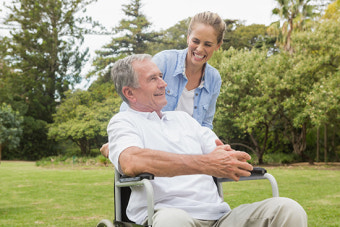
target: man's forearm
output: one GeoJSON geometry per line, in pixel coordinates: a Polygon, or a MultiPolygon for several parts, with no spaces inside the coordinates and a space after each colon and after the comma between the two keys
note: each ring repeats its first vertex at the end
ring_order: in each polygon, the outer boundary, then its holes
{"type": "Polygon", "coordinates": [[[120,156],[119,160],[121,168],[124,174],[131,176],[135,176],[141,173],[147,172],[155,175],[161,177],[171,177],[181,175],[199,174],[203,172],[202,171],[199,164],[203,159],[202,155],[185,155],[177,154],[161,151],[149,149],[143,149],[135,147],[130,147],[123,151],[120,156]]]}
{"type": "Polygon", "coordinates": [[[205,174],[217,177],[227,177],[238,181],[239,176],[249,176],[252,169],[251,165],[246,162],[251,158],[247,153],[238,151],[226,151],[223,146],[218,146],[214,151],[208,154],[202,155],[176,154],[162,151],[147,149],[143,149],[136,147],[132,147],[128,148],[122,152],[119,158],[120,166],[124,174],[131,176],[135,176],[141,173],[147,172],[159,177],[170,177],[182,175],[205,174]]]}

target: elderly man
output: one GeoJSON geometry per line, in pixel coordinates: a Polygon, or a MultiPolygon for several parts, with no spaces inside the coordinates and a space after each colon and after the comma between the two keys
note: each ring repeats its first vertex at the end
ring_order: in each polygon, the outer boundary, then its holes
{"type": "MultiPolygon", "coordinates": [[[[117,114],[111,119],[108,126],[109,146],[109,158],[118,170],[123,174],[133,176],[146,172],[154,174],[155,178],[152,182],[155,194],[155,212],[153,219],[155,227],[212,226],[307,226],[307,217],[305,212],[299,204],[289,198],[272,198],[259,202],[240,206],[232,210],[219,196],[216,186],[211,176],[220,177],[227,177],[238,181],[240,176],[249,176],[253,167],[246,161],[251,158],[247,153],[231,149],[229,145],[224,145],[218,138],[212,130],[202,126],[188,114],[180,111],[161,112],[162,108],[166,105],[165,90],[166,84],[162,78],[162,74],[156,65],[151,60],[151,56],[143,54],[130,56],[116,62],[112,69],[112,77],[117,92],[129,106],[128,110],[117,114]]],[[[127,211],[128,218],[140,224],[145,222],[147,215],[147,210],[143,190],[133,187],[127,211]]]]}

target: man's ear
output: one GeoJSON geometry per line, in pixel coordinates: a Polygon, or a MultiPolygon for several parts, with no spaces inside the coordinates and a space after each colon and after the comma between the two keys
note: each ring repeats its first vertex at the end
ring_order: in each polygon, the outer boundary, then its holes
{"type": "Polygon", "coordinates": [[[132,103],[136,101],[136,99],[134,95],[133,89],[131,87],[125,86],[122,88],[122,92],[124,96],[128,99],[130,103],[132,103]]]}

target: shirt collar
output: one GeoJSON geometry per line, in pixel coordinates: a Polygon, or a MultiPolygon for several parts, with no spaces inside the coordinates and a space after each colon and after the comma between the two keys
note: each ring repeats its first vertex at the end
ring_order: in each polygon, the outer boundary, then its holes
{"type": "Polygon", "coordinates": [[[144,118],[151,120],[169,120],[171,119],[171,116],[165,112],[161,111],[162,117],[161,119],[160,119],[158,115],[155,111],[151,112],[145,112],[137,111],[133,109],[128,106],[126,111],[132,112],[138,114],[138,115],[143,117],[144,118]]]}

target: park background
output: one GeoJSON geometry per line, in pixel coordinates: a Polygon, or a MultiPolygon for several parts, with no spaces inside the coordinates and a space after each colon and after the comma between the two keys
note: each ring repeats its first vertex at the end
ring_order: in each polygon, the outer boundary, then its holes
{"type": "MultiPolygon", "coordinates": [[[[42,185],[43,178],[51,187],[57,178],[55,189],[63,179],[56,173],[65,173],[83,178],[79,173],[88,173],[87,169],[99,168],[103,177],[93,181],[79,184],[104,184],[108,191],[113,172],[108,160],[100,155],[99,149],[107,140],[106,127],[109,120],[118,110],[121,102],[110,80],[109,69],[116,60],[134,53],[145,53],[154,54],[165,49],[185,49],[187,25],[191,15],[166,28],[155,30],[143,10],[143,0],[131,0],[119,5],[121,17],[117,25],[110,28],[88,16],[84,10],[97,2],[92,0],[69,1],[63,0],[26,1],[10,0],[1,6],[1,28],[9,33],[0,37],[0,160],[33,161],[34,165],[6,161],[0,164],[2,191],[0,225],[20,219],[19,210],[14,204],[26,201],[20,196],[20,190],[29,189],[21,193],[31,199],[23,213],[40,204],[33,199],[38,185],[42,185]],[[109,39],[104,45],[97,49],[90,61],[89,50],[84,44],[85,36],[109,39]],[[80,83],[82,79],[91,83],[80,83]]],[[[280,179],[281,172],[293,177],[301,175],[294,184],[297,188],[303,185],[315,194],[305,199],[314,201],[323,216],[312,213],[313,218],[318,217],[318,221],[312,221],[312,226],[332,226],[339,214],[339,170],[338,166],[340,147],[339,115],[340,85],[339,65],[340,59],[340,25],[340,1],[304,0],[275,1],[272,11],[275,20],[268,24],[247,24],[241,20],[223,17],[227,25],[227,29],[222,47],[208,62],[219,70],[223,81],[214,120],[214,130],[221,139],[236,149],[244,150],[253,156],[252,165],[278,166],[272,170],[280,179]],[[293,170],[289,172],[289,166],[310,163],[305,167],[316,171],[306,172],[293,170]],[[328,194],[324,201],[320,199],[323,192],[328,194]],[[329,216],[320,209],[331,211],[329,216]],[[331,177],[320,176],[320,171],[331,177]],[[312,175],[307,180],[304,173],[312,175]],[[320,182],[321,178],[328,180],[320,182]]],[[[38,216],[45,212],[24,216],[22,220],[37,219],[35,225],[53,224],[45,220],[40,222],[38,216]]],[[[85,193],[91,201],[103,187],[96,186],[85,193]]],[[[56,192],[51,191],[44,195],[46,205],[55,203],[53,196],[56,192]]],[[[81,198],[69,196],[69,201],[77,208],[82,207],[81,198]]],[[[94,206],[109,205],[103,197],[94,206]]],[[[282,176],[284,180],[280,186],[293,181],[282,176]]],[[[299,197],[305,189],[295,190],[299,197]]],[[[295,187],[284,189],[293,192],[295,187]]],[[[75,187],[66,192],[80,189],[75,187]]],[[[60,212],[65,211],[65,204],[60,212]]],[[[71,181],[77,180],[71,176],[71,181]]]]}

